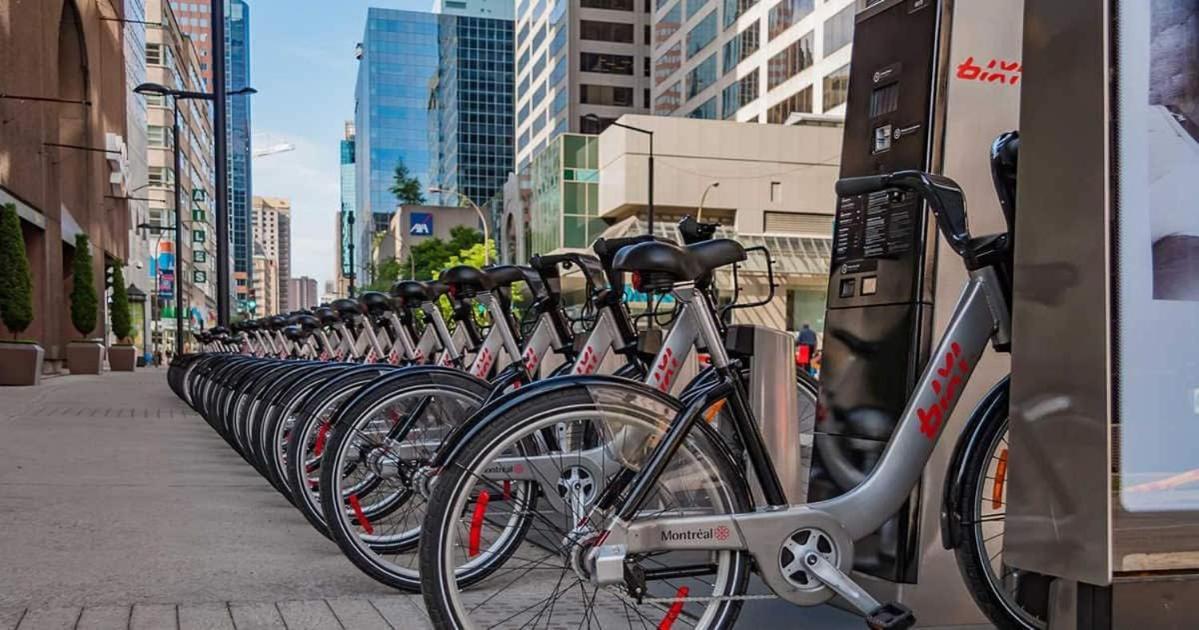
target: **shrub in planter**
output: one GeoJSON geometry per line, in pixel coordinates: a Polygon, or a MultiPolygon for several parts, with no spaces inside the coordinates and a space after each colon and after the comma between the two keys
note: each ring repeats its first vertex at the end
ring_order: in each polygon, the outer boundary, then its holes
{"type": "MultiPolygon", "coordinates": [[[[75,241],[75,252],[73,264],[73,282],[70,297],[70,314],[73,327],[85,338],[94,330],[97,324],[98,301],[95,289],[89,240],[85,234],[78,234],[75,241]]],[[[78,342],[69,343],[67,347],[67,365],[72,374],[99,374],[103,356],[103,345],[83,339],[78,342]]]]}
{"type": "Polygon", "coordinates": [[[0,385],[36,385],[40,378],[44,354],[42,348],[33,342],[18,340],[17,336],[29,327],[33,319],[32,280],[20,226],[20,220],[12,203],[0,206],[0,319],[13,336],[12,342],[0,342],[0,385]]]}
{"type": "Polygon", "coordinates": [[[131,332],[130,306],[122,272],[122,264],[116,261],[113,265],[113,291],[111,303],[111,322],[112,330],[118,342],[109,349],[109,360],[110,368],[114,371],[133,371],[136,364],[136,350],[130,340],[131,332]]]}

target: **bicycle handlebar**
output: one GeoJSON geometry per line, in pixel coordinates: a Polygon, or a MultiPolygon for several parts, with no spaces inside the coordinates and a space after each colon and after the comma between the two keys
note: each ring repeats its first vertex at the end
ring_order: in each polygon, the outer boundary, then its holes
{"type": "Polygon", "coordinates": [[[970,256],[969,243],[971,239],[968,228],[964,193],[956,182],[944,176],[915,170],[906,170],[887,174],[845,178],[838,180],[835,187],[839,196],[853,196],[878,192],[891,188],[909,191],[915,193],[927,202],[937,221],[939,229],[955,252],[964,257],[970,256]]]}

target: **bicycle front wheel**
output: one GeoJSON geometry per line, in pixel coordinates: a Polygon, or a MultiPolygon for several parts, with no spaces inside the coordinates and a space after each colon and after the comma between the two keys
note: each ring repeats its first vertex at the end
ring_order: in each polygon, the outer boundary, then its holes
{"type": "MultiPolygon", "coordinates": [[[[421,535],[421,578],[426,607],[439,628],[600,627],[607,629],[657,627],[669,618],[672,628],[726,628],[736,620],[751,566],[747,552],[702,550],[653,554],[632,559],[645,568],[647,592],[639,603],[623,586],[598,586],[589,579],[585,553],[600,539],[602,527],[579,526],[610,482],[627,479],[642,466],[678,411],[678,403],[640,385],[613,382],[585,384],[537,394],[497,416],[436,479],[421,535]]],[[[742,477],[706,426],[694,430],[661,477],[638,519],[723,514],[749,510],[750,498],[742,477]]]]}

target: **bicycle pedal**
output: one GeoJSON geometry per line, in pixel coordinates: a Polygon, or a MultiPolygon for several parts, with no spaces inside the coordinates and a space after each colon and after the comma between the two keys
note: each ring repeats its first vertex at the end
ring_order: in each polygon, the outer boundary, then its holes
{"type": "Polygon", "coordinates": [[[880,606],[866,617],[867,626],[872,630],[906,630],[915,626],[916,620],[913,612],[904,605],[894,602],[890,602],[880,606]]]}

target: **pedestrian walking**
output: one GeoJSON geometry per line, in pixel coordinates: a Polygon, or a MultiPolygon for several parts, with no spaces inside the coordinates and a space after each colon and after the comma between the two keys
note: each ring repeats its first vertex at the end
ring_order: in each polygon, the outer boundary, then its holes
{"type": "Polygon", "coordinates": [[[815,354],[818,340],[815,331],[811,330],[809,322],[804,322],[801,327],[796,336],[797,356],[801,358],[799,362],[799,367],[810,372],[812,359],[815,354]]]}
{"type": "Polygon", "coordinates": [[[159,350],[155,350],[154,353],[153,362],[156,367],[161,367],[162,363],[162,352],[159,350]]]}

